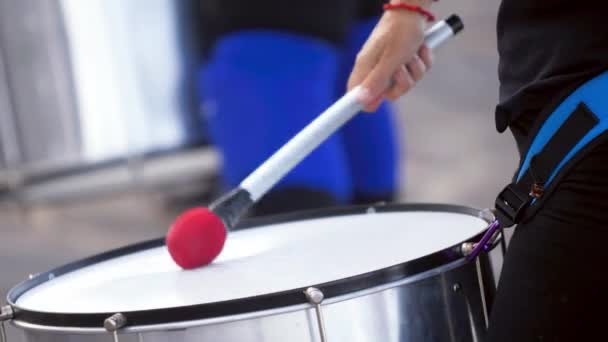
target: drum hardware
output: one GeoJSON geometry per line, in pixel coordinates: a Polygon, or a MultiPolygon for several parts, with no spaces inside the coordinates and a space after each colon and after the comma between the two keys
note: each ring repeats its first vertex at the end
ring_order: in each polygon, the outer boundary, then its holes
{"type": "Polygon", "coordinates": [[[119,342],[118,333],[117,331],[122,328],[127,324],[127,320],[125,316],[124,315],[120,313],[116,313],[108,318],[104,321],[104,327],[107,331],[113,335],[114,342],[119,342]]]}
{"type": "Polygon", "coordinates": [[[4,323],[5,322],[1,322],[0,325],[0,341],[3,342],[8,342],[5,330],[4,323]]]}
{"type": "MultiPolygon", "coordinates": [[[[467,242],[463,243],[460,247],[460,253],[470,261],[474,258],[478,282],[479,283],[480,295],[486,328],[489,322],[486,297],[484,291],[485,285],[483,279],[482,270],[479,257],[477,258],[479,251],[474,256],[472,253],[477,250],[481,251],[482,249],[487,251],[492,249],[500,242],[497,240],[502,240],[502,235],[500,230],[496,230],[489,241],[484,248],[477,249],[479,243],[467,242]]],[[[457,283],[452,286],[453,292],[458,292],[462,289],[461,284],[457,283]]]]}
{"type": "Polygon", "coordinates": [[[531,189],[529,195],[530,196],[536,199],[540,199],[543,195],[545,190],[543,184],[541,183],[533,183],[531,187],[531,189]]]}
{"type": "Polygon", "coordinates": [[[482,305],[482,309],[486,327],[486,329],[489,325],[488,303],[487,302],[484,284],[480,258],[475,259],[477,275],[479,286],[480,296],[482,305]]]}
{"type": "Polygon", "coordinates": [[[324,322],[322,309],[321,304],[324,299],[324,295],[322,291],[317,288],[311,287],[304,291],[306,297],[310,304],[314,305],[319,330],[320,338],[321,342],[327,342],[326,332],[324,322]]]}
{"type": "MultiPolygon", "coordinates": [[[[492,209],[485,209],[479,213],[479,217],[490,223],[480,241],[476,243],[472,242],[466,242],[460,245],[460,250],[461,254],[466,257],[468,261],[475,260],[475,265],[480,292],[480,296],[485,324],[487,329],[489,324],[488,305],[485,292],[484,291],[485,287],[480,260],[477,256],[482,252],[489,252],[499,243],[503,243],[504,239],[501,226],[495,218],[495,216],[492,209]]],[[[457,284],[455,284],[452,289],[457,293],[457,284]]],[[[503,246],[503,253],[504,251],[504,244],[503,246]]]]}
{"type": "MultiPolygon", "coordinates": [[[[493,237],[491,246],[495,246],[496,239],[500,238],[500,245],[502,252],[503,257],[506,253],[507,247],[507,240],[504,236],[504,228],[506,227],[502,226],[497,229],[501,232],[500,236],[493,237]]],[[[488,222],[493,222],[497,220],[495,212],[497,210],[493,208],[488,208],[480,211],[480,217],[488,222]]],[[[486,251],[489,249],[486,247],[486,251]]]]}
{"type": "MultiPolygon", "coordinates": [[[[493,249],[498,242],[504,243],[504,239],[502,237],[502,229],[495,217],[493,209],[485,209],[480,212],[478,216],[485,221],[490,223],[486,229],[486,232],[482,238],[478,243],[468,242],[463,243],[460,247],[460,253],[468,258],[471,262],[482,250],[486,252],[493,249]],[[479,244],[483,245],[478,248],[479,244]]],[[[506,250],[506,246],[503,245],[503,255],[506,250]]]]}
{"type": "MultiPolygon", "coordinates": [[[[501,230],[496,230],[488,241],[485,245],[483,249],[486,252],[493,249],[498,243],[502,243],[503,239],[501,230]]],[[[470,257],[470,261],[475,257],[471,255],[477,247],[479,243],[471,242],[464,242],[460,247],[459,253],[464,256],[470,257]]],[[[503,253],[504,255],[504,250],[503,253]]]]}
{"type": "Polygon", "coordinates": [[[466,256],[468,261],[472,261],[483,251],[487,252],[493,249],[502,240],[502,231],[500,223],[496,220],[493,220],[487,227],[484,234],[479,242],[475,243],[471,242],[466,242],[460,245],[460,253],[464,256],[466,256]]]}
{"type": "Polygon", "coordinates": [[[487,208],[480,211],[478,217],[488,222],[492,222],[496,220],[495,212],[494,214],[495,209],[487,208]]]}
{"type": "Polygon", "coordinates": [[[11,320],[14,316],[14,312],[13,308],[9,305],[7,305],[0,308],[0,341],[3,342],[8,342],[5,329],[4,322],[11,320]]]}
{"type": "MultiPolygon", "coordinates": [[[[37,277],[41,275],[43,273],[32,273],[34,274],[30,274],[27,276],[27,280],[32,280],[37,277]]],[[[47,279],[50,280],[54,279],[56,275],[54,273],[50,273],[46,275],[47,279]]]]}
{"type": "Polygon", "coordinates": [[[460,246],[460,250],[459,252],[464,256],[469,256],[472,252],[476,246],[476,243],[470,242],[465,242],[460,246]]]}

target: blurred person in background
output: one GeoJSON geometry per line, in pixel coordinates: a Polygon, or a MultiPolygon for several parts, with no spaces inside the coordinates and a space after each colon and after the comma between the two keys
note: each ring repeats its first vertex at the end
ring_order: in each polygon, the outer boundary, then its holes
{"type": "MultiPolygon", "coordinates": [[[[234,187],[274,152],[344,93],[347,78],[357,53],[376,23],[382,11],[383,0],[314,0],[297,2],[277,0],[204,0],[200,2],[202,13],[203,50],[206,57],[199,74],[199,92],[203,112],[206,116],[212,141],[223,157],[223,179],[227,187],[234,187]]],[[[398,138],[389,104],[383,103],[374,111],[376,115],[359,115],[310,155],[255,206],[253,215],[260,215],[346,204],[374,203],[394,200],[398,192],[399,162],[398,138]]]]}
{"type": "MultiPolygon", "coordinates": [[[[605,245],[608,236],[608,133],[604,132],[572,160],[571,166],[549,194],[543,194],[543,184],[521,195],[543,201],[536,215],[518,225],[509,245],[490,319],[487,342],[509,341],[592,341],[605,335],[603,323],[608,296],[600,284],[604,283],[608,250],[605,245]]],[[[537,130],[557,108],[565,108],[559,114],[568,112],[570,116],[548,143],[556,150],[575,151],[566,148],[579,130],[587,135],[586,127],[601,128],[608,115],[608,33],[604,26],[608,7],[600,0],[575,3],[562,0],[502,0],[498,18],[498,35],[500,98],[496,111],[496,127],[501,133],[510,127],[522,157],[526,156],[537,130]]],[[[413,61],[421,48],[432,0],[391,0],[392,7],[385,13],[362,50],[349,81],[349,88],[360,85],[367,90],[361,100],[372,112],[381,100],[398,98],[413,86],[411,70],[403,66],[413,61]]],[[[534,171],[546,172],[547,158],[534,171]]],[[[544,127],[555,127],[555,120],[544,127]]],[[[454,8],[458,8],[458,1],[453,1],[454,8]]],[[[530,176],[537,182],[538,174],[530,176]]],[[[559,154],[557,162],[566,156],[559,154]]]]}

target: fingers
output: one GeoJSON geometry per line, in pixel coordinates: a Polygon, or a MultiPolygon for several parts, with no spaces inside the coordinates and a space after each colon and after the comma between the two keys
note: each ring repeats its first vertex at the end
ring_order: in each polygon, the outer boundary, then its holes
{"type": "Polygon", "coordinates": [[[385,99],[381,96],[380,96],[370,102],[369,103],[364,109],[365,112],[373,112],[377,111],[378,107],[381,105],[384,100],[385,99]]]}
{"type": "Polygon", "coordinates": [[[368,40],[364,45],[362,49],[356,57],[355,64],[348,81],[347,88],[349,91],[353,88],[361,84],[364,80],[371,72],[379,60],[379,57],[382,50],[376,46],[380,43],[374,40],[368,40]]]}
{"type": "Polygon", "coordinates": [[[425,45],[423,45],[419,50],[418,55],[422,61],[425,64],[427,72],[431,67],[432,65],[434,60],[434,56],[431,49],[430,49],[425,45]]]}
{"type": "Polygon", "coordinates": [[[423,78],[427,68],[425,64],[422,60],[418,55],[415,55],[412,59],[411,61],[406,64],[406,68],[409,73],[414,80],[414,81],[418,82],[419,81],[423,78]]]}
{"type": "Polygon", "coordinates": [[[388,93],[394,99],[398,93],[409,90],[411,83],[422,76],[427,69],[425,60],[416,61],[408,66],[403,66],[406,62],[410,61],[424,41],[424,29],[427,23],[422,16],[400,11],[389,11],[383,15],[364,45],[358,56],[348,83],[348,89],[352,90],[355,86],[360,86],[363,90],[358,100],[369,110],[374,109],[388,93]]]}
{"type": "Polygon", "coordinates": [[[390,100],[396,100],[403,94],[407,93],[410,89],[414,87],[416,79],[413,73],[406,66],[402,65],[397,72],[396,71],[393,77],[393,85],[390,90],[386,93],[386,97],[390,100]]]}
{"type": "Polygon", "coordinates": [[[370,63],[366,61],[361,61],[359,57],[349,78],[347,87],[348,91],[352,90],[356,86],[360,85],[363,81],[366,75],[370,73],[372,69],[374,64],[370,63]]]}
{"type": "MultiPolygon", "coordinates": [[[[361,96],[362,103],[366,104],[365,111],[375,111],[384,98],[394,101],[409,91],[415,86],[417,82],[423,79],[426,73],[431,67],[433,63],[433,57],[432,52],[427,46],[422,46],[409,62],[404,65],[397,65],[397,71],[393,71],[393,63],[376,64],[373,68],[369,65],[361,64],[360,73],[353,76],[349,82],[349,85],[353,85],[361,84],[363,88],[368,91],[361,96]],[[359,80],[367,71],[368,76],[360,83],[359,80]]],[[[379,60],[386,60],[386,57],[382,56],[379,60]]]]}
{"type": "Polygon", "coordinates": [[[399,68],[393,76],[393,83],[391,89],[386,94],[386,98],[393,101],[396,100],[414,87],[418,81],[422,80],[422,79],[428,70],[432,65],[432,58],[431,50],[424,46],[419,50],[419,55],[415,55],[409,62],[399,68]]]}
{"type": "Polygon", "coordinates": [[[362,103],[366,104],[366,108],[373,107],[372,104],[379,98],[384,97],[392,82],[392,78],[394,73],[395,67],[379,64],[373,69],[361,84],[362,88],[367,92],[361,98],[362,103]]]}
{"type": "MultiPolygon", "coordinates": [[[[404,60],[410,59],[415,51],[409,52],[406,49],[394,48],[402,42],[389,40],[372,46],[368,49],[364,48],[360,57],[358,56],[356,64],[361,64],[361,70],[365,69],[370,70],[367,74],[360,75],[358,74],[352,78],[352,85],[360,84],[365,91],[364,95],[360,99],[362,103],[366,104],[366,108],[370,108],[376,101],[380,97],[384,97],[392,86],[394,73],[401,68],[404,60]],[[358,83],[360,76],[363,76],[362,82],[358,83]],[[374,55],[367,53],[369,51],[375,51],[374,55]],[[388,44],[388,46],[381,45],[388,44]]],[[[410,44],[403,44],[407,46],[410,44]]]]}

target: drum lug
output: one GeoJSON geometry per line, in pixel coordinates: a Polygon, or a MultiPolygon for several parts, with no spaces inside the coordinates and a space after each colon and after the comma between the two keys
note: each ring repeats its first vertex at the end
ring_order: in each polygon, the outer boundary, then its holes
{"type": "Polygon", "coordinates": [[[304,293],[309,303],[313,305],[315,309],[315,311],[320,337],[320,342],[327,342],[327,339],[322,310],[321,304],[324,299],[324,294],[319,288],[310,287],[304,291],[304,293]]]}
{"type": "Polygon", "coordinates": [[[478,216],[482,219],[489,223],[490,223],[496,220],[496,215],[495,217],[494,209],[487,208],[480,211],[478,216]]]}
{"type": "Polygon", "coordinates": [[[10,320],[14,318],[14,312],[13,308],[9,305],[7,305],[0,308],[0,322],[2,322],[10,320]]]}
{"type": "MultiPolygon", "coordinates": [[[[478,249],[478,243],[468,242],[462,243],[459,249],[455,250],[463,256],[467,257],[471,260],[474,259],[481,250],[487,251],[493,249],[500,237],[501,242],[502,240],[502,230],[499,225],[497,225],[496,219],[494,213],[492,209],[485,209],[479,212],[478,217],[482,219],[488,223],[488,227],[486,229],[486,235],[489,230],[492,233],[482,247],[478,249]]],[[[482,240],[486,238],[485,234],[482,240]]]]}
{"type": "Polygon", "coordinates": [[[472,242],[464,242],[460,247],[460,251],[461,255],[465,256],[469,256],[475,248],[476,246],[476,244],[472,242]]]}
{"type": "Polygon", "coordinates": [[[127,325],[127,320],[125,316],[121,313],[117,313],[107,318],[104,322],[104,327],[109,333],[113,335],[114,342],[119,342],[118,335],[118,330],[122,328],[127,325]]]}
{"type": "Polygon", "coordinates": [[[4,322],[11,320],[14,318],[14,312],[13,308],[9,305],[7,305],[0,308],[0,341],[3,342],[8,342],[4,325],[4,322]]]}
{"type": "MultiPolygon", "coordinates": [[[[499,229],[492,233],[492,235],[485,245],[483,247],[483,251],[487,252],[495,247],[498,243],[503,241],[504,237],[501,230],[499,229]]],[[[469,242],[465,242],[460,245],[460,249],[458,250],[462,256],[469,257],[474,252],[478,245],[478,243],[469,242]]],[[[473,259],[473,256],[470,258],[473,259]]]]}

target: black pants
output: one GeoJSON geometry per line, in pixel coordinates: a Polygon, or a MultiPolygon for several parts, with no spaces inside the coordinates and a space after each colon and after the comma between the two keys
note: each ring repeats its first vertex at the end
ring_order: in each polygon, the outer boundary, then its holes
{"type": "Polygon", "coordinates": [[[490,318],[488,342],[509,341],[525,342],[530,341],[606,341],[608,328],[608,221],[608,143],[596,148],[567,175],[539,213],[529,222],[518,226],[510,243],[503,267],[496,298],[490,318]]]}

